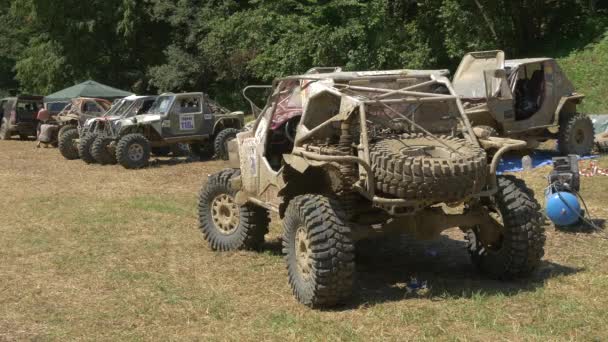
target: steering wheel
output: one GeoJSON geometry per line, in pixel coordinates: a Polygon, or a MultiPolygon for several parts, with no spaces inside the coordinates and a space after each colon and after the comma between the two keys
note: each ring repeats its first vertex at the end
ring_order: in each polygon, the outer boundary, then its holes
{"type": "Polygon", "coordinates": [[[290,142],[294,144],[296,134],[297,132],[297,126],[300,120],[301,116],[299,115],[291,118],[285,123],[284,127],[284,131],[285,135],[290,142]]]}

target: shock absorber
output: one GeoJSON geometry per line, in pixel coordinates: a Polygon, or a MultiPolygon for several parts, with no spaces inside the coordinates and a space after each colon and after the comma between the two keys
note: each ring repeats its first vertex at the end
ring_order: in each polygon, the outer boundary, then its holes
{"type": "MultiPolygon", "coordinates": [[[[357,197],[352,185],[358,180],[357,168],[355,164],[347,163],[340,163],[340,172],[343,178],[343,185],[341,190],[338,194],[343,205],[347,220],[348,219],[352,219],[355,213],[355,204],[357,197]]],[[[341,155],[353,155],[353,137],[351,133],[351,124],[346,120],[341,123],[341,132],[338,145],[338,149],[341,155]]]]}

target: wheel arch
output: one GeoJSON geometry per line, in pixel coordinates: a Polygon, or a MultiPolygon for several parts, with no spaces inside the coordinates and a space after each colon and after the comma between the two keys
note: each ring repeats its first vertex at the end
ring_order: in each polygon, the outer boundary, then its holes
{"type": "Polygon", "coordinates": [[[575,95],[565,96],[561,98],[555,111],[553,125],[559,125],[562,119],[562,114],[573,114],[577,112],[576,108],[582,101],[585,97],[584,95],[577,94],[575,95]]]}
{"type": "Polygon", "coordinates": [[[234,117],[229,117],[225,118],[221,118],[217,121],[215,123],[213,129],[213,135],[215,135],[224,129],[229,128],[241,129],[243,126],[242,120],[238,118],[234,117]]]}
{"type": "Polygon", "coordinates": [[[340,179],[338,167],[332,164],[326,163],[318,166],[310,166],[301,172],[290,166],[286,166],[283,175],[285,186],[279,190],[278,194],[282,199],[279,209],[279,215],[282,219],[289,204],[290,200],[300,195],[311,194],[322,195],[332,197],[340,188],[343,184],[338,184],[340,179]]]}

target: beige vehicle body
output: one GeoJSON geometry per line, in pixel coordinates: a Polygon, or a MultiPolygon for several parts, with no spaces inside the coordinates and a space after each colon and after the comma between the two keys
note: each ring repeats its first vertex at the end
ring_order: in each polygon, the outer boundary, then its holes
{"type": "Polygon", "coordinates": [[[230,169],[211,175],[201,191],[199,199],[199,226],[213,250],[229,250],[259,247],[268,228],[268,211],[276,211],[284,222],[283,248],[288,265],[290,283],[297,299],[310,307],[334,306],[350,295],[353,277],[355,245],[381,237],[404,233],[420,239],[438,238],[443,230],[459,226],[468,236],[473,260],[484,270],[499,277],[518,276],[530,270],[540,261],[544,241],[538,206],[523,183],[511,177],[496,177],[496,168],[501,157],[507,150],[525,147],[524,141],[488,136],[485,131],[472,128],[445,70],[405,70],[342,72],[338,69],[313,69],[307,74],[280,79],[274,82],[271,95],[252,128],[239,134],[228,143],[230,169]],[[517,262],[506,261],[513,255],[523,253],[517,262]],[[514,246],[509,240],[516,242],[524,241],[526,245],[514,246]],[[496,253],[484,254],[489,248],[496,249],[496,253]],[[487,158],[489,149],[493,151],[493,157],[487,158]],[[447,210],[447,205],[459,209],[447,210]]]}
{"type": "MultiPolygon", "coordinates": [[[[528,143],[528,147],[533,148],[540,142],[555,138],[560,139],[560,133],[563,133],[563,140],[579,140],[576,144],[585,145],[575,149],[571,148],[563,153],[589,152],[592,145],[592,133],[588,131],[589,122],[577,125],[579,137],[568,137],[565,132],[559,132],[561,125],[567,126],[568,121],[577,114],[577,106],[584,99],[584,95],[576,93],[574,87],[556,61],[551,58],[537,58],[506,60],[504,52],[500,51],[469,52],[463,59],[453,78],[453,85],[456,92],[462,99],[466,113],[473,126],[484,126],[493,128],[498,135],[524,140],[528,143]]],[[[567,146],[559,146],[566,150],[567,146]]]]}

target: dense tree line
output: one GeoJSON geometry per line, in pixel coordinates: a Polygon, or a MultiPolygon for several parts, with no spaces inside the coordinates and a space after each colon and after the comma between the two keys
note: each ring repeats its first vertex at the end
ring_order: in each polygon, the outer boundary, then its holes
{"type": "Polygon", "coordinates": [[[524,56],[539,53],[561,54],[591,41],[606,31],[608,20],[607,5],[595,0],[244,0],[88,0],[0,0],[0,92],[15,89],[22,92],[46,94],[89,78],[140,93],[163,91],[204,90],[228,103],[240,102],[238,90],[249,83],[266,83],[281,75],[304,72],[313,66],[342,66],[347,69],[412,68],[453,67],[464,53],[473,50],[501,48],[510,55],[524,56]]]}

